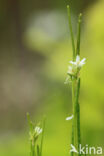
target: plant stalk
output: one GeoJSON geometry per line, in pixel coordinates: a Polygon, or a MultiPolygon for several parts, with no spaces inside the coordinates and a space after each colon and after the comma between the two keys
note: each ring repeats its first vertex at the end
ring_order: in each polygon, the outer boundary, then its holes
{"type": "MultiPolygon", "coordinates": [[[[78,152],[79,150],[79,146],[81,143],[80,125],[80,108],[79,101],[80,85],[80,78],[78,75],[76,79],[72,79],[72,98],[73,112],[74,116],[72,126],[72,142],[71,142],[73,146],[77,149],[78,152]]],[[[78,30],[77,37],[76,52],[75,49],[74,38],[72,28],[71,21],[70,8],[68,4],[67,8],[69,20],[69,26],[71,37],[72,46],[73,52],[73,61],[75,61],[77,55],[81,56],[80,55],[80,42],[81,26],[81,20],[82,14],[79,15],[78,22],[78,30]]],[[[71,156],[79,156],[77,155],[82,156],[79,153],[71,152],[71,156]]]]}
{"type": "Polygon", "coordinates": [[[78,31],[77,36],[77,42],[76,51],[76,55],[80,55],[80,40],[81,28],[81,22],[82,14],[80,12],[78,20],[78,26],[77,30],[78,28],[77,33],[78,31]]]}
{"type": "Polygon", "coordinates": [[[67,9],[69,20],[69,26],[71,37],[72,44],[73,54],[73,61],[74,61],[76,56],[75,55],[75,49],[74,36],[73,34],[71,20],[70,9],[69,5],[67,5],[67,9]]]}
{"type": "Polygon", "coordinates": [[[41,141],[40,150],[40,156],[42,156],[43,144],[44,139],[44,135],[45,125],[46,117],[44,117],[43,122],[43,128],[41,129],[43,129],[41,141]]]}
{"type": "MultiPolygon", "coordinates": [[[[77,81],[76,92],[76,106],[77,120],[77,140],[78,144],[77,147],[79,150],[79,146],[81,143],[81,138],[80,125],[80,108],[79,101],[80,87],[80,79],[79,77],[77,81]]],[[[80,153],[79,156],[81,155],[80,153]]]]}

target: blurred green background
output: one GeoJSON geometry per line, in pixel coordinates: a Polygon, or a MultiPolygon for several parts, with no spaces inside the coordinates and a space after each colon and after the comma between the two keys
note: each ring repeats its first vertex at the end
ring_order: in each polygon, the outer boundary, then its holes
{"type": "Polygon", "coordinates": [[[44,114],[47,116],[46,125],[44,147],[44,156],[64,156],[69,155],[70,139],[71,135],[71,121],[67,122],[65,120],[66,117],[72,114],[71,93],[71,87],[64,84],[69,60],[71,60],[72,55],[72,51],[68,26],[68,21],[66,5],[70,3],[72,15],[72,21],[75,37],[76,35],[77,21],[77,17],[80,12],[83,12],[83,17],[81,41],[81,57],[87,57],[87,62],[82,71],[80,104],[81,106],[81,121],[82,143],[83,145],[87,144],[90,146],[100,146],[104,147],[104,125],[103,121],[104,117],[104,46],[104,0],[78,0],[69,1],[65,0],[44,0],[46,1],[38,0],[0,0],[0,156],[29,156],[28,127],[26,117],[26,112],[30,112],[32,120],[36,122],[41,120],[44,114]]]}

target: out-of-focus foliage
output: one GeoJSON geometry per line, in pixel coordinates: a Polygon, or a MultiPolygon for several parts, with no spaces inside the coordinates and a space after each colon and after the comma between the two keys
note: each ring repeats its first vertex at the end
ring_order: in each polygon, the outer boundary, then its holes
{"type": "MultiPolygon", "coordinates": [[[[18,100],[17,99],[15,103],[15,91],[13,97],[9,95],[11,85],[8,83],[9,88],[6,93],[10,97],[13,99],[8,99],[13,102],[19,106],[19,102],[23,104],[22,106],[24,117],[26,111],[30,110],[34,115],[33,117],[36,121],[36,114],[39,120],[45,112],[47,116],[44,149],[44,155],[47,156],[51,155],[53,156],[58,155],[62,156],[64,155],[68,155],[69,149],[71,129],[71,121],[67,122],[65,120],[66,116],[70,115],[72,113],[71,102],[71,87],[64,85],[64,81],[65,81],[68,63],[71,59],[72,53],[71,45],[68,39],[68,26],[67,17],[66,13],[55,12],[51,12],[45,13],[41,11],[35,18],[33,17],[29,25],[24,33],[23,41],[26,45],[28,49],[31,49],[31,53],[35,53],[34,60],[31,54],[30,63],[32,59],[32,65],[27,68],[27,74],[23,74],[24,68],[21,71],[23,75],[23,80],[20,85],[17,83],[18,86],[22,86],[23,82],[25,87],[23,97],[18,91],[16,96],[18,100]],[[28,99],[28,95],[33,94],[30,96],[31,100],[28,99]],[[31,106],[27,106],[29,101],[31,106]],[[26,100],[21,101],[22,97],[26,100]],[[36,106],[32,106],[33,103],[36,106]],[[33,75],[30,73],[34,73],[33,75]]],[[[83,24],[81,40],[81,56],[87,58],[87,62],[82,71],[81,88],[81,96],[80,100],[81,106],[81,123],[82,139],[83,145],[86,144],[99,146],[104,144],[103,140],[104,136],[103,132],[104,130],[103,118],[104,110],[104,85],[103,81],[104,77],[104,55],[103,51],[104,47],[104,22],[103,18],[104,12],[104,4],[103,0],[101,0],[87,8],[83,16],[83,24]]],[[[20,127],[24,128],[20,134],[13,132],[9,130],[4,133],[0,139],[0,154],[3,156],[22,156],[29,155],[29,148],[27,127],[26,124],[26,119],[25,122],[20,123],[20,127]],[[21,123],[22,124],[26,125],[22,127],[21,123]]],[[[15,113],[12,108],[12,103],[11,108],[11,120],[15,117],[15,113]]],[[[22,119],[22,109],[19,116],[18,114],[16,118],[22,119]]],[[[73,24],[75,24],[76,17],[73,14],[73,24]]],[[[7,118],[8,126],[10,121],[7,118]]],[[[13,125],[18,125],[19,120],[18,122],[13,125]]],[[[14,82],[12,87],[15,86],[15,82],[14,82]]],[[[18,78],[21,79],[21,76],[18,78]]]]}

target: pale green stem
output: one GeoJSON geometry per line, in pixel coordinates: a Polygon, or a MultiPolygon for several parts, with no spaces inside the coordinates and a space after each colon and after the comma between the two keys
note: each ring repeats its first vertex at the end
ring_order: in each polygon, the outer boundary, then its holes
{"type": "Polygon", "coordinates": [[[77,33],[78,31],[77,36],[77,42],[76,51],[76,55],[80,55],[80,40],[81,28],[81,22],[82,14],[80,13],[78,21],[78,28],[77,33]]]}
{"type": "Polygon", "coordinates": [[[71,20],[70,9],[69,5],[67,5],[67,9],[69,20],[69,26],[71,38],[72,43],[73,55],[73,59],[74,61],[76,56],[75,55],[75,50],[74,37],[72,29],[71,20]]]}

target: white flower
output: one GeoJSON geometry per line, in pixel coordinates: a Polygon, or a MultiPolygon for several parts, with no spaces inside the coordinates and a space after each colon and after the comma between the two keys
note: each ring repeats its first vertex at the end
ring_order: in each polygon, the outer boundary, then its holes
{"type": "Polygon", "coordinates": [[[82,67],[85,63],[86,58],[84,58],[81,60],[80,61],[80,57],[81,56],[77,55],[75,63],[74,61],[70,61],[71,64],[76,66],[77,67],[82,67]]]}
{"type": "Polygon", "coordinates": [[[66,120],[70,120],[73,119],[74,116],[73,115],[71,116],[66,118],[66,120]]]}
{"type": "Polygon", "coordinates": [[[35,134],[38,135],[41,133],[42,133],[42,128],[41,128],[37,126],[35,128],[35,134]]]}

